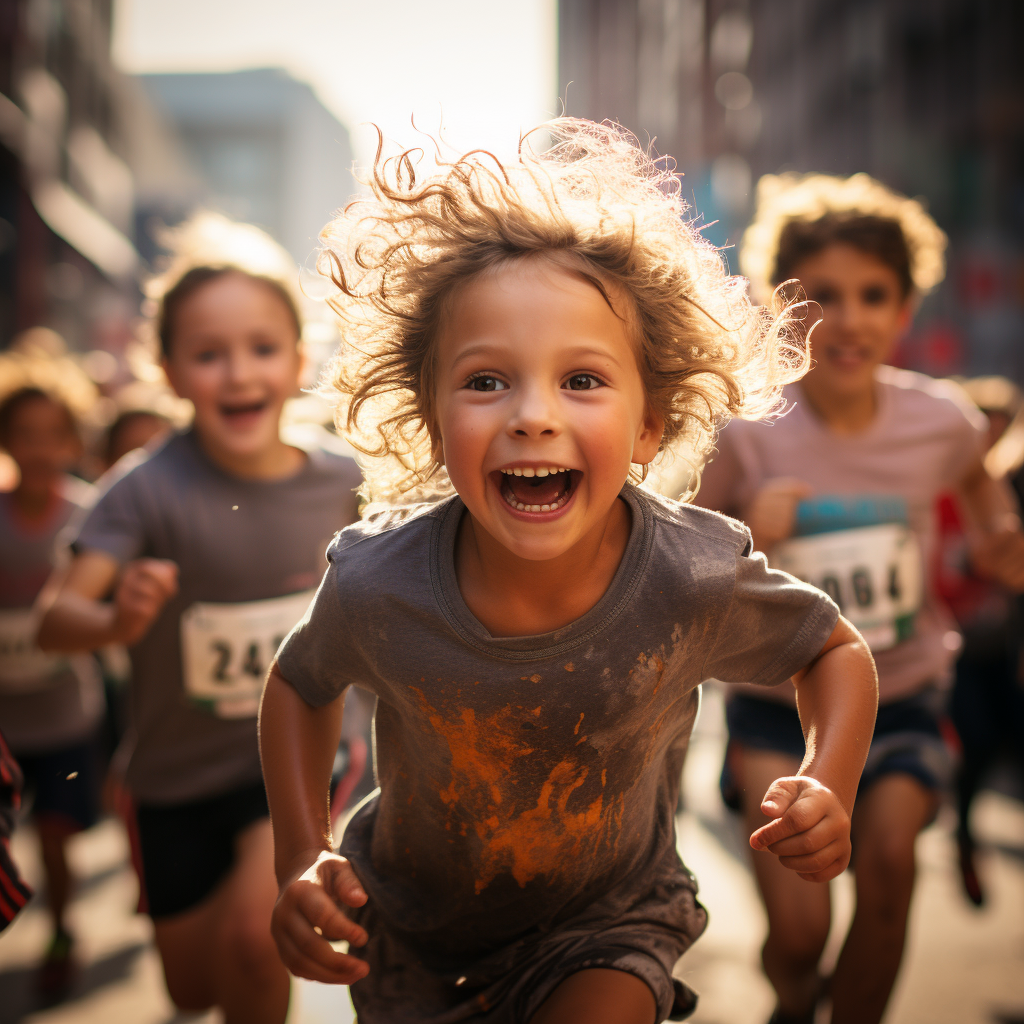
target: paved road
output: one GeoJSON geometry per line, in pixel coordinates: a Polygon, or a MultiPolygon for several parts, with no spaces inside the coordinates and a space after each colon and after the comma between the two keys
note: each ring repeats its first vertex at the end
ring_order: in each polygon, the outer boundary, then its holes
{"type": "MultiPolygon", "coordinates": [[[[978,801],[978,831],[986,843],[982,870],[993,899],[983,911],[972,909],[960,894],[947,810],[919,842],[920,877],[911,921],[908,953],[885,1024],[1021,1024],[1024,1020],[1024,807],[1004,797],[987,793],[978,801]]],[[[132,915],[136,881],[126,863],[127,844],[117,822],[107,821],[74,841],[72,855],[81,883],[71,916],[85,970],[71,1000],[55,1008],[41,1009],[32,1001],[32,970],[47,941],[47,922],[37,900],[0,939],[0,1024],[216,1024],[217,1015],[198,1017],[176,1015],[164,992],[148,919],[132,915]]],[[[687,810],[679,819],[680,850],[701,883],[701,898],[711,913],[707,932],[680,964],[677,973],[702,995],[694,1024],[765,1024],[772,1006],[771,992],[759,972],[758,953],[766,925],[745,860],[745,838],[718,800],[716,781],[722,746],[721,710],[713,694],[706,702],[688,760],[684,791],[687,810]]],[[[346,990],[303,983],[297,986],[289,1024],[351,1024],[352,1016],[346,990]]],[[[40,878],[33,834],[26,828],[15,837],[14,854],[35,883],[40,878]]],[[[852,908],[851,879],[845,877],[833,883],[837,936],[846,928],[852,908]]]]}

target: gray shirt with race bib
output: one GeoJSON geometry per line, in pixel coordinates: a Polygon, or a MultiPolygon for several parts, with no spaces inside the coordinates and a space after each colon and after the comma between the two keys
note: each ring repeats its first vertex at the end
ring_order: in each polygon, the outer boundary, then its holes
{"type": "Polygon", "coordinates": [[[317,448],[310,450],[302,470],[287,479],[272,481],[238,479],[210,462],[192,431],[173,436],[152,454],[143,453],[123,459],[77,536],[76,551],[102,551],[123,562],[142,557],[169,559],[179,564],[179,592],[165,607],[145,637],[130,650],[132,665],[131,715],[133,748],[128,769],[128,784],[139,802],[165,804],[180,803],[216,795],[261,778],[255,714],[259,689],[277,644],[300,615],[323,573],[325,549],[335,531],[357,519],[355,490],[362,479],[355,460],[317,448]]]}
{"type": "MultiPolygon", "coordinates": [[[[357,682],[378,695],[375,731],[380,795],[363,806],[347,827],[341,849],[354,863],[371,899],[370,947],[391,935],[427,965],[462,971],[478,957],[494,955],[511,970],[512,962],[499,952],[538,930],[547,932],[615,892],[612,914],[619,917],[657,888],[657,914],[685,931],[679,900],[692,899],[693,883],[675,853],[674,814],[683,759],[699,703],[699,683],[710,677],[780,683],[815,657],[833,630],[838,610],[824,594],[768,567],[752,550],[747,529],[722,515],[656,498],[628,485],[621,494],[631,510],[632,531],[620,565],[603,599],[581,618],[550,634],[496,638],[472,615],[459,593],[454,564],[455,539],[465,508],[458,497],[402,515],[377,517],[343,531],[328,551],[330,567],[310,609],[278,653],[280,672],[311,705],[322,706],[357,682]]],[[[385,1020],[396,980],[371,974],[358,988],[385,1020]]]]}

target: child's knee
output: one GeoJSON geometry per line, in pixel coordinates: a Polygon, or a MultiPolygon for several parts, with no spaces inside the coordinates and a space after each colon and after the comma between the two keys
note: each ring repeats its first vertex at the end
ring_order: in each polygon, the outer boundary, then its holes
{"type": "Polygon", "coordinates": [[[794,918],[788,920],[781,926],[775,921],[771,922],[770,931],[763,950],[762,957],[767,962],[778,955],[790,964],[811,967],[817,964],[823,952],[828,936],[830,923],[828,918],[821,919],[819,915],[811,914],[798,920],[794,918]]]}
{"type": "Polygon", "coordinates": [[[915,881],[916,869],[914,836],[892,836],[879,839],[868,848],[856,850],[856,870],[858,904],[869,903],[896,912],[899,907],[909,902],[915,881]]]}
{"type": "Polygon", "coordinates": [[[284,971],[270,932],[270,920],[262,914],[242,911],[231,914],[223,933],[223,957],[232,973],[249,979],[258,984],[272,976],[275,971],[284,971]]]}

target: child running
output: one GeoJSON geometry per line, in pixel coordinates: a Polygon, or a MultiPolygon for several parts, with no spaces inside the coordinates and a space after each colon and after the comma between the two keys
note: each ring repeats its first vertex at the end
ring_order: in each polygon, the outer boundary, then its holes
{"type": "MultiPolygon", "coordinates": [[[[948,488],[957,491],[973,526],[975,556],[1016,590],[1024,586],[1024,539],[1011,495],[982,466],[983,421],[956,386],[885,366],[910,323],[917,300],[942,279],[945,237],[918,202],[901,197],[861,173],[847,180],[818,175],[766,177],[759,187],[757,216],[746,234],[741,259],[755,292],[766,298],[779,283],[796,278],[823,316],[812,335],[813,369],[785,391],[792,411],[771,426],[735,421],[721,433],[718,454],[704,472],[698,503],[742,518],[770,562],[829,592],[871,645],[878,669],[881,708],[852,818],[857,911],[830,983],[833,1024],[875,1024],[883,1015],[901,960],[915,872],[915,836],[933,819],[950,768],[937,717],[957,645],[956,626],[934,597],[930,583],[936,498],[948,488]]],[[[822,991],[819,962],[830,927],[829,890],[783,869],[777,859],[754,854],[754,867],[770,923],[762,963],[779,999],[774,1023],[811,1022],[822,991]]],[[[726,706],[730,738],[722,795],[742,808],[748,828],[765,824],[760,788],[797,767],[805,756],[805,741],[792,690],[733,687],[726,706]]]]}
{"type": "Polygon", "coordinates": [[[802,766],[764,788],[769,823],[750,840],[808,879],[831,879],[848,863],[849,814],[874,717],[875,681],[869,651],[824,594],[766,566],[743,526],[715,513],[656,498],[636,485],[663,448],[703,455],[715,416],[762,414],[774,407],[778,386],[804,370],[804,354],[789,345],[785,321],[753,315],[740,283],[685,218],[677,179],[660,168],[621,129],[566,118],[545,126],[555,146],[505,164],[486,153],[470,153],[418,182],[409,153],[392,165],[376,157],[371,199],[354,204],[324,234],[346,340],[331,379],[342,399],[341,420],[383,463],[368,496],[393,500],[414,485],[439,497],[416,508],[386,512],[342,532],[329,550],[330,568],[311,608],[280,649],[262,700],[261,745],[281,891],[272,926],[283,960],[295,974],[350,985],[360,1024],[474,1021],[507,1024],[644,1024],[688,1016],[696,998],[671,972],[706,924],[695,881],[676,854],[674,814],[681,767],[705,678],[796,681],[810,751],[802,766]],[[355,682],[375,692],[378,792],[356,812],[334,854],[326,791],[345,692],[355,682]]]}
{"type": "Polygon", "coordinates": [[[39,640],[44,647],[79,651],[119,642],[131,648],[131,749],[126,782],[134,798],[144,888],[171,999],[184,1011],[220,1006],[227,1024],[280,1024],[286,1016],[290,983],[270,937],[270,917],[276,894],[272,865],[272,844],[257,747],[256,714],[263,678],[280,640],[301,616],[322,573],[323,552],[336,529],[357,519],[355,489],[362,479],[354,460],[320,450],[303,451],[285,444],[278,434],[283,404],[297,391],[302,363],[301,328],[289,257],[259,230],[207,215],[182,228],[177,237],[178,257],[158,285],[157,327],[164,369],[176,393],[194,404],[194,425],[157,448],[124,458],[77,536],[74,560],[43,620],[39,640]]]}
{"type": "Polygon", "coordinates": [[[96,823],[98,807],[98,734],[105,706],[97,667],[88,655],[68,658],[43,653],[33,642],[39,620],[32,606],[54,568],[59,535],[92,499],[92,487],[68,474],[84,454],[77,416],[97,397],[91,383],[66,360],[11,355],[4,358],[0,374],[10,386],[0,405],[0,444],[18,465],[19,482],[13,491],[0,494],[0,721],[13,754],[19,760],[31,798],[32,816],[39,837],[53,932],[36,983],[41,993],[51,1001],[65,995],[76,977],[73,941],[65,915],[74,884],[66,855],[67,839],[96,823]]]}

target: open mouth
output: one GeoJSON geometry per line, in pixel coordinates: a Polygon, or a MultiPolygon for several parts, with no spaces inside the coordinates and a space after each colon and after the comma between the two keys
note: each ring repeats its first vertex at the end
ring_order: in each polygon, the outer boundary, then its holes
{"type": "Polygon", "coordinates": [[[229,422],[241,424],[257,417],[266,410],[268,403],[264,400],[246,403],[230,404],[220,404],[219,409],[222,416],[229,422]]]}
{"type": "Polygon", "coordinates": [[[501,470],[500,492],[505,502],[512,508],[520,512],[533,513],[555,512],[565,506],[572,496],[576,485],[582,476],[582,472],[561,467],[550,466],[546,467],[516,467],[501,470]]]}

